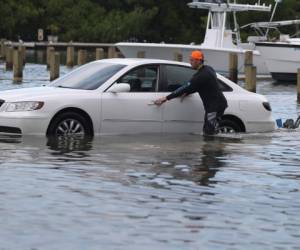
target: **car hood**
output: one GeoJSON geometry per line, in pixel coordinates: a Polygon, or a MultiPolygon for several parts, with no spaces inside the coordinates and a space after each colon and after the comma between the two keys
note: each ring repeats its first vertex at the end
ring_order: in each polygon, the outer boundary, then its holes
{"type": "Polygon", "coordinates": [[[55,87],[51,87],[45,86],[44,87],[40,87],[24,88],[1,91],[0,92],[0,99],[6,101],[23,101],[27,100],[38,101],[54,96],[57,98],[62,97],[67,94],[68,95],[77,94],[84,92],[88,90],[71,89],[55,87]]]}

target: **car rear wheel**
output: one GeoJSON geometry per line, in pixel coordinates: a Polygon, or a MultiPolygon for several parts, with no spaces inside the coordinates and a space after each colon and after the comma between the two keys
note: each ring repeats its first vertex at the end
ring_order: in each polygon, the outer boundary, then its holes
{"type": "Polygon", "coordinates": [[[219,124],[219,132],[222,133],[235,133],[242,132],[242,129],[238,123],[234,121],[226,119],[222,120],[221,120],[219,124]]]}
{"type": "Polygon", "coordinates": [[[82,138],[89,136],[92,136],[92,131],[89,125],[89,124],[83,116],[77,113],[73,112],[65,112],[67,113],[62,113],[57,116],[51,123],[48,130],[48,135],[53,136],[59,137],[62,136],[74,136],[82,138]]]}

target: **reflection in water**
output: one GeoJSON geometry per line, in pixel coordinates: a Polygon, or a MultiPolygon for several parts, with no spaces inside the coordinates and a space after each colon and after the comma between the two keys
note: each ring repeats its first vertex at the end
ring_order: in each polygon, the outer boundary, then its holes
{"type": "Polygon", "coordinates": [[[222,159],[225,158],[225,145],[222,141],[217,143],[213,140],[209,139],[209,140],[205,139],[205,143],[202,148],[202,163],[195,171],[196,174],[199,171],[202,175],[200,179],[197,182],[202,185],[209,185],[210,181],[210,179],[214,177],[219,168],[225,165],[222,159]]]}
{"type": "Polygon", "coordinates": [[[92,137],[79,138],[73,137],[49,137],[48,136],[46,145],[52,150],[55,151],[53,154],[61,154],[74,152],[79,151],[88,151],[92,149],[92,145],[93,139],[92,137]]]}
{"type": "Polygon", "coordinates": [[[205,139],[201,136],[195,136],[177,135],[175,136],[170,136],[158,137],[157,135],[155,139],[144,141],[147,137],[139,138],[139,149],[129,142],[126,143],[126,148],[127,155],[131,156],[131,166],[138,159],[136,168],[128,174],[134,182],[146,184],[156,188],[170,189],[170,185],[184,186],[191,185],[211,186],[211,184],[216,184],[214,177],[221,167],[227,166],[224,160],[230,153],[226,151],[226,146],[241,142],[239,140],[233,140],[229,138],[211,138],[205,139]],[[130,153],[130,148],[136,150],[130,153]],[[144,155],[143,159],[140,158],[144,155]]]}
{"type": "Polygon", "coordinates": [[[9,135],[1,134],[0,137],[0,143],[21,143],[22,141],[22,136],[18,135],[9,135]]]}

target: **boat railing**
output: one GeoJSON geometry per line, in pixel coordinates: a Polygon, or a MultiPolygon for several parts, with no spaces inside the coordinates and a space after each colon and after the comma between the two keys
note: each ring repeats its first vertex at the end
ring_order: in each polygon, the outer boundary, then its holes
{"type": "MultiPolygon", "coordinates": [[[[245,28],[249,27],[255,30],[255,31],[259,36],[264,37],[268,40],[275,40],[273,39],[275,38],[270,36],[268,31],[271,30],[273,30],[278,34],[279,40],[281,40],[284,38],[280,38],[286,36],[286,34],[282,34],[280,30],[281,27],[286,26],[295,25],[299,25],[300,23],[300,19],[296,19],[294,20],[275,21],[271,22],[256,22],[245,25],[241,27],[241,29],[245,29],[245,28]]],[[[290,37],[288,38],[297,36],[300,32],[298,30],[295,34],[291,35],[288,36],[290,37]]]]}

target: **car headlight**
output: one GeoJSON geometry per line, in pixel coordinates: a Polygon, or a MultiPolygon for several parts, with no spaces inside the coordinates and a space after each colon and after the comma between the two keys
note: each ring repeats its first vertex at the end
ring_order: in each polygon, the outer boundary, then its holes
{"type": "Polygon", "coordinates": [[[32,111],[37,110],[42,108],[44,104],[44,102],[36,101],[24,101],[20,102],[9,102],[5,103],[2,105],[0,110],[3,112],[17,112],[28,111],[32,111]]]}

